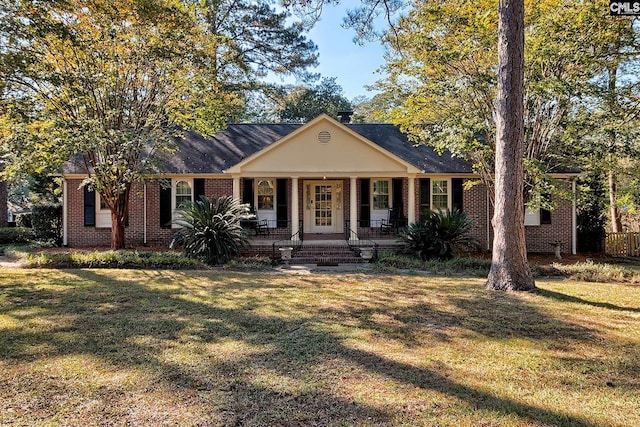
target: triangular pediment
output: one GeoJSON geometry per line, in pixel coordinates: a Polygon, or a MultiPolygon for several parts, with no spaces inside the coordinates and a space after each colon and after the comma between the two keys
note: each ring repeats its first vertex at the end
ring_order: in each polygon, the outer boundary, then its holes
{"type": "Polygon", "coordinates": [[[337,174],[369,174],[374,175],[384,173],[403,174],[420,172],[417,168],[326,115],[322,115],[312,121],[302,126],[295,131],[226,170],[227,173],[257,175],[295,174],[299,176],[337,174]]]}

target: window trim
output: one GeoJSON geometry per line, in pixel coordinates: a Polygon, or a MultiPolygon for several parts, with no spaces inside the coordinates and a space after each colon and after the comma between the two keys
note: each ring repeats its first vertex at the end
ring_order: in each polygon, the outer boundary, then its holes
{"type": "Polygon", "coordinates": [[[393,201],[392,178],[370,178],[370,205],[372,211],[388,211],[393,205],[393,201]],[[387,190],[388,202],[387,207],[383,208],[375,208],[375,195],[374,186],[376,182],[387,182],[387,190]]]}
{"type": "Polygon", "coordinates": [[[439,196],[443,194],[435,194],[434,188],[436,182],[441,182],[443,181],[447,183],[447,194],[446,192],[447,200],[447,205],[445,209],[451,209],[452,203],[452,189],[451,178],[433,178],[433,176],[430,180],[430,210],[436,211],[443,208],[436,208],[434,202],[434,195],[439,196]]]}

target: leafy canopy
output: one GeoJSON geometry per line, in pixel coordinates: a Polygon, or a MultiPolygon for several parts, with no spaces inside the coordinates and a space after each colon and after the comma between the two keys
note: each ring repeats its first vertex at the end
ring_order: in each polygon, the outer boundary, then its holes
{"type": "MultiPolygon", "coordinates": [[[[407,15],[399,21],[396,30],[389,33],[385,41],[389,49],[386,68],[389,77],[378,84],[388,98],[397,100],[397,105],[386,117],[398,124],[417,141],[425,142],[441,151],[448,150],[455,155],[472,161],[486,183],[492,185],[495,144],[497,73],[497,32],[498,13],[494,0],[482,0],[471,2],[415,2],[407,15]]],[[[554,188],[547,178],[548,174],[566,167],[561,148],[565,131],[577,102],[584,93],[585,83],[599,73],[592,53],[583,46],[592,42],[594,21],[610,22],[603,1],[572,2],[565,0],[527,0],[525,4],[525,43],[524,152],[526,185],[532,199],[541,202],[541,195],[554,188]],[[601,14],[593,14],[594,8],[602,8],[601,14]]]]}

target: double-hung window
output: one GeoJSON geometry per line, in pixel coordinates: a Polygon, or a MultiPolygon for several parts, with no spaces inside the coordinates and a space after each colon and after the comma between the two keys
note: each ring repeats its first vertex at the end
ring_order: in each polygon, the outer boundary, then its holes
{"type": "Polygon", "coordinates": [[[257,186],[257,206],[258,210],[274,210],[275,188],[274,184],[274,180],[270,179],[263,179],[258,181],[257,186]]]}
{"type": "Polygon", "coordinates": [[[187,202],[192,202],[192,188],[190,182],[186,181],[177,181],[175,187],[175,208],[180,209],[184,207],[187,202]]]}
{"type": "Polygon", "coordinates": [[[98,228],[111,228],[112,224],[111,214],[111,210],[107,207],[106,203],[102,197],[96,191],[96,200],[97,198],[96,206],[99,208],[96,210],[95,225],[98,228]]]}
{"type": "Polygon", "coordinates": [[[432,197],[431,210],[446,210],[449,206],[449,180],[438,180],[432,179],[432,197]]]}
{"type": "MultiPolygon", "coordinates": [[[[185,207],[188,202],[193,202],[193,186],[192,180],[178,180],[172,181],[172,196],[173,220],[180,219],[181,217],[179,210],[185,207]]],[[[172,224],[173,229],[180,226],[176,224],[172,224]]]]}
{"type": "Polygon", "coordinates": [[[390,208],[390,180],[373,180],[372,184],[373,190],[372,194],[373,199],[372,201],[374,210],[382,210],[390,208]]]}

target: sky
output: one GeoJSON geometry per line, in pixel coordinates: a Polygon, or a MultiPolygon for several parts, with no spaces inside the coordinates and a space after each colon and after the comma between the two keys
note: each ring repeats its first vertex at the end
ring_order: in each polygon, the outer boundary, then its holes
{"type": "Polygon", "coordinates": [[[382,76],[374,72],[384,63],[383,55],[384,49],[378,42],[367,42],[363,45],[359,45],[353,42],[354,30],[342,28],[342,22],[346,14],[346,10],[354,7],[358,2],[344,0],[340,6],[325,6],[322,12],[320,20],[308,34],[307,38],[311,40],[318,46],[319,66],[309,71],[318,73],[323,77],[336,77],[336,81],[344,90],[344,94],[347,99],[351,100],[357,96],[363,95],[370,98],[373,94],[366,90],[364,86],[373,83],[382,76]]]}

